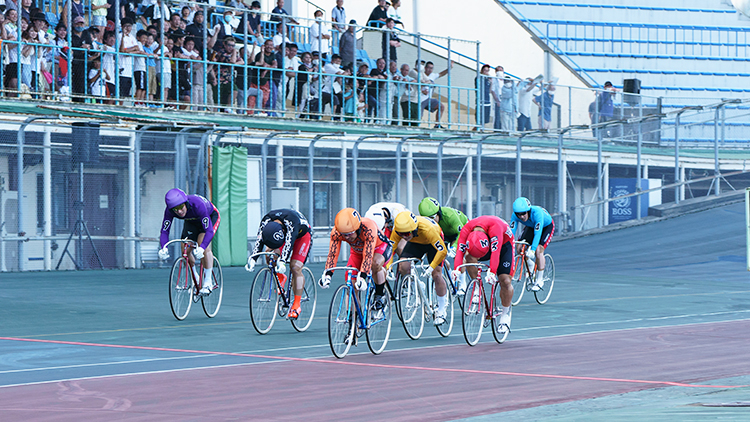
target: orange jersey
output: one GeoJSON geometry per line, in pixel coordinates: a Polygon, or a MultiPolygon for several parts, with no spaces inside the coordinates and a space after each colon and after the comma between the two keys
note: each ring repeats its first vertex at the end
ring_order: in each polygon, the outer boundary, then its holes
{"type": "MultiPolygon", "coordinates": [[[[354,241],[348,242],[351,248],[351,253],[363,256],[360,272],[366,274],[370,274],[372,261],[375,248],[387,240],[378,229],[375,222],[368,218],[362,218],[360,227],[357,231],[357,236],[354,241]]],[[[331,268],[336,267],[340,251],[341,242],[347,240],[334,228],[331,233],[331,238],[328,257],[326,263],[326,268],[331,268]]]]}

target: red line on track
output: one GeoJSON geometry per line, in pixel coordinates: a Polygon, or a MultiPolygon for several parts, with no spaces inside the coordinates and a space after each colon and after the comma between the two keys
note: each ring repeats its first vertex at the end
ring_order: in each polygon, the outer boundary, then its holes
{"type": "Polygon", "coordinates": [[[192,353],[210,355],[249,357],[273,360],[333,364],[413,370],[441,372],[449,372],[479,374],[545,378],[596,381],[643,384],[649,384],[696,388],[741,388],[748,387],[748,385],[711,385],[689,384],[677,382],[612,378],[543,374],[464,369],[446,368],[438,368],[414,366],[369,363],[334,360],[285,357],[240,353],[154,347],[105,344],[80,342],[53,340],[16,338],[10,337],[0,337],[0,340],[32,342],[71,345],[114,348],[183,353],[192,353]]]}

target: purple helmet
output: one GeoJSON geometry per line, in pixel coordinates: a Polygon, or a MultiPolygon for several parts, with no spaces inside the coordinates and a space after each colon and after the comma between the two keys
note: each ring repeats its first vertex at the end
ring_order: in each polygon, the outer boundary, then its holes
{"type": "Polygon", "coordinates": [[[169,190],[166,194],[165,199],[166,206],[170,209],[182,204],[188,201],[188,198],[186,193],[180,189],[174,188],[169,190]]]}

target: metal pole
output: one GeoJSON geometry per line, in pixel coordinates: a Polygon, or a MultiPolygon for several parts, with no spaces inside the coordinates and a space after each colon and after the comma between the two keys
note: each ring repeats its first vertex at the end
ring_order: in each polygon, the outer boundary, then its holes
{"type": "MultiPolygon", "coordinates": [[[[477,127],[481,128],[485,122],[483,120],[483,113],[480,106],[481,102],[479,90],[478,88],[481,84],[477,84],[476,99],[476,110],[477,112],[476,117],[477,127]]],[[[481,73],[480,50],[480,42],[476,40],[476,68],[477,82],[481,79],[480,77],[481,73]]]]}
{"type": "Polygon", "coordinates": [[[467,188],[466,205],[466,214],[469,219],[473,218],[472,209],[471,211],[473,199],[472,189],[473,181],[473,159],[469,152],[466,158],[467,173],[466,184],[467,188]]]}
{"type": "Polygon", "coordinates": [[[299,134],[299,131],[289,131],[285,132],[278,132],[270,133],[264,140],[261,146],[261,202],[262,200],[261,211],[264,214],[270,211],[270,203],[268,195],[268,168],[267,164],[268,154],[268,144],[270,140],[276,136],[282,135],[299,134]]]}
{"type": "MultiPolygon", "coordinates": [[[[448,102],[447,113],[448,115],[446,127],[449,127],[452,122],[452,108],[451,83],[452,79],[451,56],[451,39],[452,38],[448,37],[447,42],[447,63],[448,67],[447,80],[448,91],[447,96],[447,104],[448,102]]],[[[442,205],[442,201],[440,198],[439,201],[442,205]]],[[[441,187],[438,191],[442,191],[441,187]]]]}
{"type": "Polygon", "coordinates": [[[360,205],[359,200],[358,177],[358,172],[359,144],[365,140],[365,139],[379,137],[387,137],[387,135],[367,135],[361,137],[356,140],[353,146],[352,153],[352,158],[353,162],[352,167],[352,205],[356,208],[354,209],[359,209],[360,205]]]}
{"type": "Polygon", "coordinates": [[[408,209],[413,210],[413,170],[414,166],[412,145],[410,142],[407,146],[407,157],[406,180],[407,184],[406,189],[406,200],[405,202],[408,209]]]}
{"type": "MultiPolygon", "coordinates": [[[[43,196],[44,234],[46,238],[52,235],[51,218],[51,169],[51,132],[49,127],[45,127],[43,142],[44,146],[43,153],[43,167],[44,171],[43,176],[44,181],[43,196]]],[[[51,270],[51,240],[44,240],[44,270],[51,270]]]]}
{"type": "MultiPolygon", "coordinates": [[[[680,119],[681,113],[676,114],[675,129],[675,145],[674,149],[675,163],[675,168],[674,170],[675,174],[674,179],[675,183],[680,183],[679,154],[679,135],[680,119]]],[[[675,187],[675,204],[679,204],[680,198],[680,187],[679,185],[675,187]]]]}
{"type": "Polygon", "coordinates": [[[317,134],[310,142],[308,149],[308,215],[307,215],[310,226],[314,228],[314,156],[314,146],[317,141],[324,137],[330,136],[341,135],[340,133],[330,133],[326,134],[317,134]]]}
{"type": "Polygon", "coordinates": [[[642,103],[643,102],[639,101],[639,119],[638,126],[637,149],[636,181],[636,192],[640,193],[636,197],[637,206],[636,215],[639,221],[642,217],[641,207],[642,195],[640,194],[642,183],[642,170],[641,166],[642,154],[642,145],[643,135],[642,120],[643,114],[642,103]]]}
{"type": "Polygon", "coordinates": [[[521,188],[522,178],[521,176],[522,168],[521,154],[522,150],[522,142],[523,136],[519,136],[517,140],[516,157],[516,172],[515,176],[516,192],[516,197],[522,197],[522,186],[521,188]]]}
{"type": "MultiPolygon", "coordinates": [[[[602,127],[597,132],[597,199],[599,202],[603,200],[603,195],[602,188],[603,190],[602,171],[602,127]]],[[[603,206],[600,202],[597,206],[597,227],[601,227],[603,223],[603,206]]]]}
{"type": "Polygon", "coordinates": [[[408,138],[402,138],[402,140],[398,142],[396,150],[396,171],[395,178],[396,176],[395,185],[396,190],[394,202],[401,203],[401,167],[402,147],[404,143],[408,138]]]}
{"type": "Polygon", "coordinates": [[[481,215],[481,192],[482,176],[481,178],[482,170],[482,145],[486,137],[483,137],[478,140],[477,145],[477,154],[476,183],[477,183],[476,190],[476,215],[481,215]]]}
{"type": "MultiPolygon", "coordinates": [[[[724,104],[720,104],[715,111],[714,134],[714,150],[715,172],[715,195],[719,196],[720,192],[720,181],[719,177],[720,173],[719,164],[719,120],[722,108],[723,108],[724,104]]],[[[723,128],[723,121],[722,126],[723,128]]]]}
{"type": "MultiPolygon", "coordinates": [[[[562,156],[563,138],[565,131],[565,129],[559,133],[558,138],[558,155],[557,159],[558,173],[558,211],[561,216],[561,221],[564,221],[565,217],[564,200],[564,191],[565,177],[563,165],[562,160],[562,156]]],[[[563,226],[561,223],[561,230],[563,226]]]]}

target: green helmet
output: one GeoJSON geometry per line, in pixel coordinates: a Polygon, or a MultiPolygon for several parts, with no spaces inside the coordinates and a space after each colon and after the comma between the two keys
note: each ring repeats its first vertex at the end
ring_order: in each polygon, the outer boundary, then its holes
{"type": "Polygon", "coordinates": [[[438,201],[431,197],[425,197],[420,203],[418,207],[419,214],[422,216],[430,217],[440,212],[441,207],[438,201]]]}

